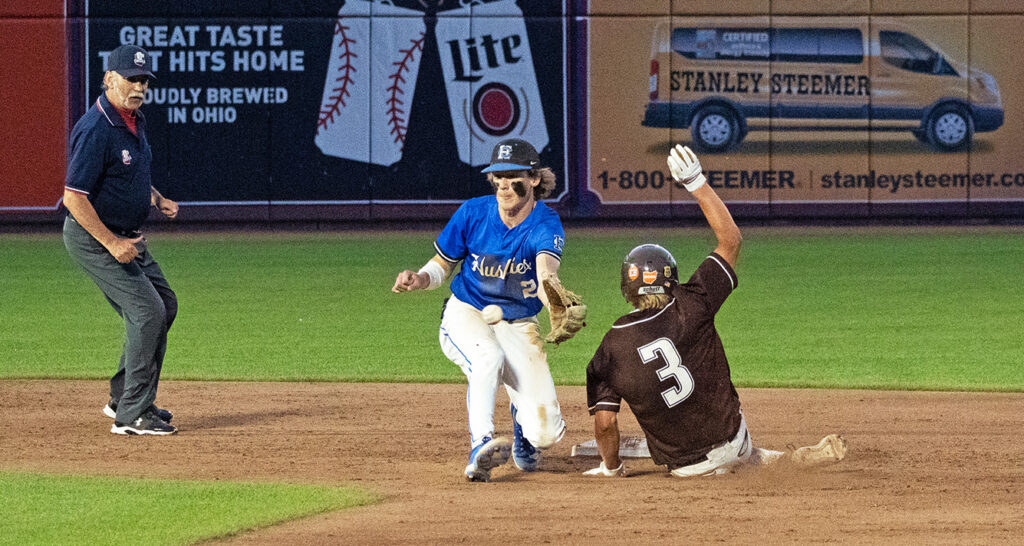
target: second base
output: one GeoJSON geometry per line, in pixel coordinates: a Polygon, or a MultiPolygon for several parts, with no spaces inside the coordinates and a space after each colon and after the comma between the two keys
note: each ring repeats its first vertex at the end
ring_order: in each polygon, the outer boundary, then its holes
{"type": "MultiPolygon", "coordinates": [[[[619,455],[622,458],[650,458],[650,454],[645,437],[625,436],[620,438],[619,455]]],[[[571,457],[600,457],[597,447],[596,439],[593,439],[573,446],[571,453],[571,457]]]]}

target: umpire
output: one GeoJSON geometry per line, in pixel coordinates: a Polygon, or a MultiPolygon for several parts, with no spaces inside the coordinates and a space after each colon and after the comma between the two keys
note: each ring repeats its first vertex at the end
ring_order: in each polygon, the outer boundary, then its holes
{"type": "Polygon", "coordinates": [[[153,78],[148,51],[132,45],[121,45],[109,55],[103,81],[104,92],[72,129],[63,202],[68,212],[63,227],[63,239],[69,254],[97,285],[125,324],[125,340],[118,370],[110,381],[110,401],[103,412],[115,420],[110,432],[125,435],[170,435],[177,431],[169,422],[171,414],[154,406],[166,346],[167,333],[177,313],[177,300],[159,266],[147,249],[147,242],[139,230],[153,205],[169,218],[177,216],[178,204],[162,196],[151,184],[152,153],[146,134],[146,119],[139,110],[150,82],[153,78]]]}

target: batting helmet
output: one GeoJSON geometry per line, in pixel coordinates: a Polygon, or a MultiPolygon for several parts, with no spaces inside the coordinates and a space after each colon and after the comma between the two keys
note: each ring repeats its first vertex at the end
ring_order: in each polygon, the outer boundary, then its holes
{"type": "Polygon", "coordinates": [[[623,262],[621,272],[621,291],[627,301],[633,302],[637,296],[666,293],[665,289],[672,282],[678,282],[678,271],[675,259],[665,248],[654,244],[645,244],[636,247],[628,253],[623,262]]]}

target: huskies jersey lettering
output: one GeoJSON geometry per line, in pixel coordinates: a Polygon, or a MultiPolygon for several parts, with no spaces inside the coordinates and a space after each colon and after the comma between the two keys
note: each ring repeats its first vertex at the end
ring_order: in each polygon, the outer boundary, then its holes
{"type": "Polygon", "coordinates": [[[451,291],[460,300],[480,309],[489,304],[499,305],[507,321],[536,315],[543,305],[537,294],[539,286],[536,269],[536,256],[540,253],[549,254],[560,261],[564,242],[564,231],[557,213],[539,201],[524,222],[510,229],[500,220],[496,197],[490,195],[467,200],[455,213],[435,242],[435,250],[439,256],[454,265],[461,260],[462,264],[451,283],[451,291]]]}
{"type": "Polygon", "coordinates": [[[712,253],[697,269],[687,283],[673,285],[669,292],[671,300],[664,308],[633,312],[618,319],[603,340],[587,369],[588,406],[592,415],[599,410],[619,411],[621,399],[625,399],[645,432],[653,461],[657,464],[682,466],[699,462],[715,445],[733,438],[740,424],[739,399],[731,380],[730,371],[722,344],[714,325],[715,314],[736,286],[736,273],[722,257],[712,253]]]}

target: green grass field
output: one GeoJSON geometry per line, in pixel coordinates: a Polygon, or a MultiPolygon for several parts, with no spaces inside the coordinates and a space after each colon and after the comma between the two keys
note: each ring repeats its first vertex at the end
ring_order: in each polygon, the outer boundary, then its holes
{"type": "MultiPolygon", "coordinates": [[[[1024,271],[1024,238],[1019,228],[809,229],[747,229],[739,267],[740,287],[721,310],[717,322],[738,386],[1024,391],[1021,276],[1024,271]]],[[[151,233],[149,243],[179,297],[180,313],[172,331],[163,378],[173,380],[462,382],[461,372],[441,355],[436,336],[441,302],[448,289],[396,295],[389,291],[398,270],[419,268],[432,254],[433,232],[355,232],[337,233],[255,234],[151,233]]],[[[5,235],[0,238],[0,378],[106,378],[114,371],[121,343],[121,323],[96,288],[67,257],[58,234],[46,235],[5,235]]],[[[565,285],[583,295],[591,310],[588,326],[574,339],[548,352],[552,371],[558,384],[583,384],[588,360],[612,321],[628,310],[618,291],[619,261],[633,245],[654,240],[669,248],[679,261],[681,275],[687,276],[714,245],[709,229],[570,230],[561,273],[565,285]]]]}
{"type": "Polygon", "coordinates": [[[0,544],[83,544],[181,544],[221,537],[309,515],[376,502],[377,496],[358,489],[347,487],[321,487],[280,484],[203,482],[53,475],[0,471],[0,515],[0,544]]]}
{"type": "MultiPolygon", "coordinates": [[[[738,386],[1024,391],[1024,302],[1019,280],[1024,270],[1024,238],[1020,229],[832,229],[748,229],[738,271],[741,283],[716,320],[738,386]]],[[[254,234],[152,234],[150,245],[179,296],[180,313],[171,334],[163,379],[181,380],[463,382],[461,372],[440,353],[437,336],[441,301],[448,289],[397,295],[389,291],[398,270],[418,267],[432,255],[433,232],[254,234]]],[[[185,543],[234,533],[306,515],[377,501],[373,494],[351,488],[316,488],[289,485],[127,480],[4,472],[0,467],[0,543],[185,543]],[[150,527],[148,536],[124,525],[127,506],[177,514],[173,520],[196,522],[189,527],[150,527]]],[[[107,378],[115,370],[122,338],[120,321],[95,287],[68,258],[58,235],[0,235],[0,378],[107,378]]],[[[618,290],[619,261],[636,243],[659,242],[678,258],[681,274],[687,277],[714,245],[708,229],[620,231],[570,230],[561,275],[567,286],[583,295],[590,308],[589,326],[571,341],[548,351],[556,383],[583,385],[587,362],[611,323],[628,309],[618,290]]]]}

